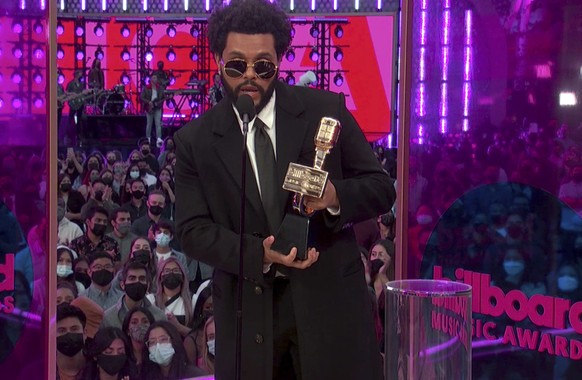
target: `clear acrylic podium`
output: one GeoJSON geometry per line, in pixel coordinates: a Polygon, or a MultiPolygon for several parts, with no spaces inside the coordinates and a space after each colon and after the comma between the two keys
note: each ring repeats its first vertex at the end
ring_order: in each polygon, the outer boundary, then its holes
{"type": "Polygon", "coordinates": [[[387,283],[385,287],[386,307],[385,332],[386,380],[471,380],[471,286],[462,283],[437,280],[401,280],[387,283]]]}

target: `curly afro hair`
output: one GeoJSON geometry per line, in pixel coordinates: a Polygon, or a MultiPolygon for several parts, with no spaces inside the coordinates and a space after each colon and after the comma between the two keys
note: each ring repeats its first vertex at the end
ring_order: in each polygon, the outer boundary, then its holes
{"type": "Polygon", "coordinates": [[[230,4],[215,9],[209,18],[208,23],[209,44],[211,52],[221,57],[226,45],[227,36],[231,32],[246,34],[271,34],[274,36],[276,53],[279,58],[286,52],[291,42],[291,23],[285,12],[277,5],[266,0],[232,0],[230,4]]]}

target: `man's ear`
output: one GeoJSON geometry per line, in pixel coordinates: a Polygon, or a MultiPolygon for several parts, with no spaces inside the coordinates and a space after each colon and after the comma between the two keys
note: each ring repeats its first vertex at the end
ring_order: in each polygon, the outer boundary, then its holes
{"type": "Polygon", "coordinates": [[[125,293],[125,285],[124,281],[120,281],[119,284],[119,285],[123,292],[124,291],[125,293]]]}
{"type": "Polygon", "coordinates": [[[219,68],[218,73],[221,75],[222,72],[220,68],[221,67],[220,64],[221,58],[218,54],[214,54],[214,58],[218,68],[219,68]]]}

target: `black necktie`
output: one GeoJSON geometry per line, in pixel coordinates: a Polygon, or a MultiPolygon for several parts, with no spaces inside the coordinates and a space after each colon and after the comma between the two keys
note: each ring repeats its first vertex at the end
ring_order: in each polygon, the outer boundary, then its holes
{"type": "Polygon", "coordinates": [[[278,205],[277,196],[278,192],[276,162],[273,148],[271,140],[266,130],[266,125],[257,117],[254,122],[255,130],[255,135],[254,139],[255,147],[255,156],[257,167],[257,174],[259,178],[263,207],[265,211],[271,234],[275,234],[282,220],[282,211],[278,205]]]}

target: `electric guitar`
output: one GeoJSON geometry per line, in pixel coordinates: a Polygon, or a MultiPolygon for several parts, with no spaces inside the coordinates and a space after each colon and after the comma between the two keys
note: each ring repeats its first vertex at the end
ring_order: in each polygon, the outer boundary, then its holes
{"type": "Polygon", "coordinates": [[[62,102],[67,101],[71,110],[75,111],[81,108],[85,104],[85,100],[91,96],[96,93],[102,92],[94,89],[87,89],[79,93],[67,93],[63,95],[67,98],[62,102]]]}
{"type": "Polygon", "coordinates": [[[165,100],[173,97],[173,94],[166,93],[161,97],[159,97],[152,101],[145,102],[144,104],[144,108],[147,113],[152,113],[153,111],[162,107],[165,100]]]}

